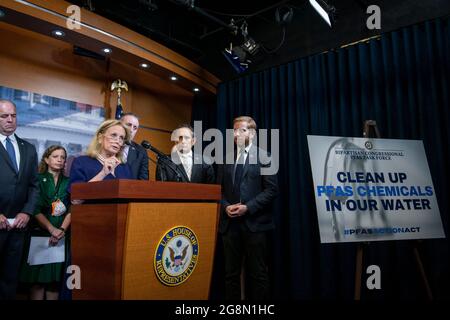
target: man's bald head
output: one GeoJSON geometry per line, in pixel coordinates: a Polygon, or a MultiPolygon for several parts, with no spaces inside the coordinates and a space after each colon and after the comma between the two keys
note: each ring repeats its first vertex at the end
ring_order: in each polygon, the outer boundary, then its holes
{"type": "Polygon", "coordinates": [[[8,136],[12,135],[15,131],[17,127],[16,114],[16,106],[12,101],[3,99],[0,99],[0,134],[7,136],[8,136]]]}

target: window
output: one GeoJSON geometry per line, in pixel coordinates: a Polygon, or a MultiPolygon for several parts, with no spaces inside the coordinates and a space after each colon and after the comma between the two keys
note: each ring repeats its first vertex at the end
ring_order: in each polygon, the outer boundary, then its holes
{"type": "Polygon", "coordinates": [[[36,94],[33,94],[33,103],[39,104],[41,103],[42,95],[38,94],[34,93],[36,94]]]}
{"type": "Polygon", "coordinates": [[[61,142],[60,141],[46,140],[45,145],[45,149],[46,149],[51,146],[56,145],[61,145],[61,142]]]}
{"type": "Polygon", "coordinates": [[[59,103],[60,99],[58,98],[52,97],[51,100],[51,106],[54,107],[59,107],[59,103]]]}
{"type": "Polygon", "coordinates": [[[14,100],[21,100],[23,95],[23,91],[21,90],[15,89],[14,92],[14,100]]]}

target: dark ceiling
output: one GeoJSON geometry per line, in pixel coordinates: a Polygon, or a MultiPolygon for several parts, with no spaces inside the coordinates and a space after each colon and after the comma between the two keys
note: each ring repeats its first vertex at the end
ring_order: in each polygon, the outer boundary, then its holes
{"type": "Polygon", "coordinates": [[[100,0],[73,0],[69,2],[76,4],[138,32],[168,47],[193,61],[223,80],[228,80],[236,77],[237,73],[227,61],[222,52],[232,41],[235,46],[242,43],[242,35],[234,36],[226,26],[234,19],[236,25],[240,26],[244,20],[248,23],[248,35],[263,46],[258,53],[250,58],[252,62],[246,72],[253,72],[327,50],[423,21],[450,15],[450,0],[344,0],[326,1],[336,7],[337,19],[335,25],[331,28],[325,23],[312,7],[307,0],[260,0],[256,2],[241,0],[194,0],[194,10],[180,3],[193,0],[132,0],[122,1],[100,0]],[[370,30],[365,26],[369,16],[366,12],[368,5],[378,5],[381,10],[381,30],[370,30]],[[275,20],[275,8],[280,8],[282,14],[289,8],[293,8],[293,17],[291,23],[286,26],[283,42],[283,29],[275,20]]]}

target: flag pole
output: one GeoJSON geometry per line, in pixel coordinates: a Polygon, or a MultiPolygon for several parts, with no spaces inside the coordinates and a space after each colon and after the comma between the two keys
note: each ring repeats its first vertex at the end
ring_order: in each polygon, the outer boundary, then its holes
{"type": "Polygon", "coordinates": [[[117,97],[118,95],[117,101],[117,105],[115,115],[115,119],[119,120],[122,116],[123,112],[123,108],[121,100],[121,96],[122,90],[128,91],[128,86],[126,82],[122,80],[118,79],[111,84],[111,91],[117,90],[117,97]]]}

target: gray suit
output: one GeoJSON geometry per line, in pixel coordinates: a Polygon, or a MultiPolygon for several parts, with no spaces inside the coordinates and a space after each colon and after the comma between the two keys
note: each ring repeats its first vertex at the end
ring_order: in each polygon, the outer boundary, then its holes
{"type": "MultiPolygon", "coordinates": [[[[37,156],[36,151],[33,145],[21,139],[16,136],[20,154],[20,166],[17,174],[7,152],[1,142],[0,145],[0,213],[4,215],[8,218],[15,218],[18,213],[25,213],[32,215],[34,212],[39,193],[37,177],[37,156]]],[[[9,231],[4,230],[0,230],[0,299],[14,299],[17,285],[19,269],[21,261],[25,232],[21,230],[14,229],[9,231]]]]}

